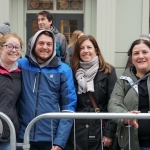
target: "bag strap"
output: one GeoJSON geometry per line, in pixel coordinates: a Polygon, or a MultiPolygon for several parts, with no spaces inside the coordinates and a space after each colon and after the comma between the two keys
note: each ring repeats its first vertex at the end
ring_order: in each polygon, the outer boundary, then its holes
{"type": "Polygon", "coordinates": [[[90,100],[96,113],[99,113],[100,112],[100,108],[98,108],[93,96],[91,92],[88,92],[88,94],[90,98],[90,100]]]}
{"type": "Polygon", "coordinates": [[[144,79],[148,76],[150,75],[150,72],[144,76],[136,81],[136,82],[129,87],[125,93],[125,96],[131,88],[138,83],[143,79],[144,79]]]}
{"type": "MultiPolygon", "coordinates": [[[[100,108],[98,108],[98,107],[91,92],[88,92],[88,94],[90,98],[90,100],[96,113],[99,113],[100,112],[100,108]]],[[[105,127],[105,121],[102,119],[101,118],[102,122],[102,127],[105,127]]]]}

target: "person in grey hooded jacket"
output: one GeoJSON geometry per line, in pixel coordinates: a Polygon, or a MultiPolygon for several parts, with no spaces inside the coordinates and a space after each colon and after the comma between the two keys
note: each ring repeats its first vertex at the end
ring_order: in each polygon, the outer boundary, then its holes
{"type": "MultiPolygon", "coordinates": [[[[75,112],[76,102],[76,94],[74,85],[73,81],[73,77],[71,68],[66,64],[61,61],[59,57],[56,56],[56,46],[55,37],[51,31],[47,30],[39,30],[33,37],[31,43],[31,49],[30,54],[28,58],[23,58],[18,61],[19,67],[22,71],[22,89],[20,97],[18,106],[18,110],[19,118],[21,123],[20,130],[18,136],[18,141],[22,141],[24,138],[24,133],[26,128],[31,120],[37,116],[45,113],[56,112],[75,112]]],[[[71,119],[43,119],[35,123],[31,130],[30,135],[30,144],[31,150],[62,150],[65,146],[72,126],[73,120],[71,119]]]]}
{"type": "MultiPolygon", "coordinates": [[[[126,69],[123,74],[117,81],[114,88],[110,98],[108,106],[108,110],[109,112],[120,113],[131,113],[135,114],[142,113],[149,113],[150,109],[150,55],[150,41],[142,38],[143,39],[138,39],[133,42],[129,50],[129,53],[132,59],[132,62],[134,66],[132,66],[126,69]]],[[[129,146],[131,150],[150,150],[150,131],[148,128],[150,125],[150,120],[148,119],[130,119],[128,123],[128,119],[115,119],[116,123],[118,123],[118,139],[121,150],[129,150],[129,146]]]]}
{"type": "MultiPolygon", "coordinates": [[[[67,44],[67,42],[65,36],[59,32],[53,24],[53,17],[49,11],[42,11],[37,14],[37,16],[39,29],[42,30],[44,29],[49,30],[54,34],[56,41],[56,50],[57,56],[59,56],[63,62],[67,63],[68,65],[70,61],[69,54],[67,44]]],[[[31,37],[28,43],[27,50],[25,56],[28,57],[30,53],[31,49],[31,43],[32,37],[31,37]]]]}

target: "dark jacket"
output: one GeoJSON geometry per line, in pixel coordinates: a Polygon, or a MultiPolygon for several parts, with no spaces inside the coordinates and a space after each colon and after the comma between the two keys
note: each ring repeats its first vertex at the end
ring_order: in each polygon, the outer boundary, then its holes
{"type": "MultiPolygon", "coordinates": [[[[101,146],[101,130],[100,119],[88,119],[90,120],[84,119],[77,119],[75,120],[76,136],[76,149],[79,150],[100,150],[101,146]]],[[[92,93],[96,103],[100,109],[101,112],[107,112],[107,105],[112,91],[114,86],[117,79],[115,71],[115,70],[112,66],[112,72],[109,74],[104,74],[104,72],[100,72],[98,71],[94,79],[94,86],[95,92],[92,93]]],[[[77,112],[94,112],[94,110],[89,97],[87,93],[77,94],[77,112]]],[[[104,136],[111,138],[113,138],[114,134],[116,130],[116,125],[113,121],[109,120],[105,120],[106,123],[104,132],[104,136]]],[[[74,144],[74,127],[73,127],[71,132],[70,137],[65,150],[73,150],[74,144]]],[[[76,86],[77,88],[77,83],[76,86]]]]}
{"type": "MultiPolygon", "coordinates": [[[[20,69],[16,69],[10,72],[9,72],[4,68],[1,65],[0,67],[0,112],[2,112],[8,116],[11,120],[13,123],[16,130],[16,133],[18,133],[19,128],[19,124],[17,112],[17,108],[16,104],[19,97],[19,95],[21,91],[21,71],[20,69]]],[[[5,142],[9,140],[10,135],[10,131],[8,126],[6,122],[2,119],[1,118],[3,125],[3,130],[2,137],[0,137],[2,142],[5,142]]]]}

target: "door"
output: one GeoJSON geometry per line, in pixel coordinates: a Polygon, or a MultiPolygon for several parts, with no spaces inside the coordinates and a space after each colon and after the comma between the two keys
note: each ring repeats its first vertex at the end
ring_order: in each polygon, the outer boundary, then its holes
{"type": "MultiPolygon", "coordinates": [[[[57,28],[60,33],[64,34],[65,38],[66,36],[67,42],[69,42],[71,36],[73,32],[73,31],[78,30],[84,31],[83,30],[83,14],[53,14],[54,20],[53,25],[57,28]]],[[[27,14],[27,31],[26,29],[27,33],[27,42],[28,42],[30,38],[34,35],[37,30],[38,32],[37,16],[37,14],[27,14]]]]}

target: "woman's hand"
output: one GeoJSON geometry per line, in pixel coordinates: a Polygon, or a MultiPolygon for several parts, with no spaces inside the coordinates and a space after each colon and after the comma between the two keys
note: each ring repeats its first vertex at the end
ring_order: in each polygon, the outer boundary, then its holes
{"type": "MultiPolygon", "coordinates": [[[[131,125],[136,128],[138,128],[138,122],[137,124],[136,119],[124,119],[124,124],[128,124],[128,120],[130,124],[131,125]]],[[[134,110],[127,113],[139,114],[140,112],[141,111],[134,110]]]]}
{"type": "Polygon", "coordinates": [[[112,139],[107,137],[103,136],[103,143],[104,147],[109,147],[112,143],[112,139]]]}
{"type": "Polygon", "coordinates": [[[62,150],[62,148],[58,146],[53,146],[51,150],[62,150]]]}

